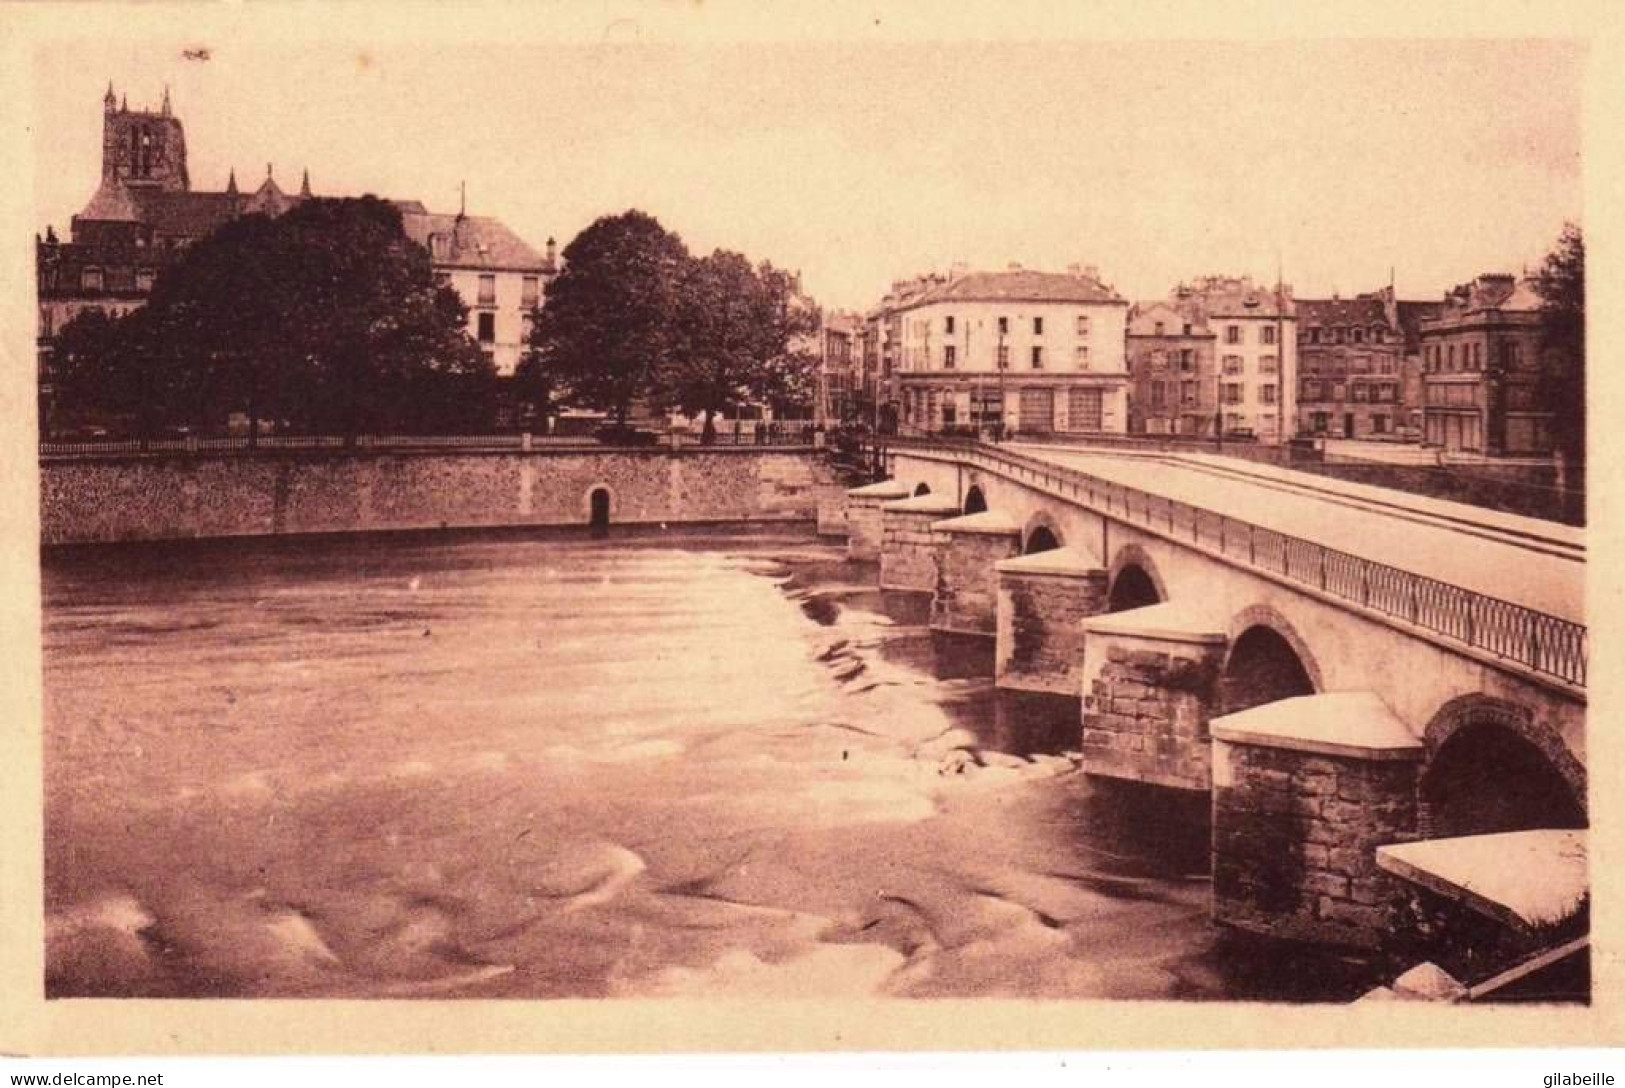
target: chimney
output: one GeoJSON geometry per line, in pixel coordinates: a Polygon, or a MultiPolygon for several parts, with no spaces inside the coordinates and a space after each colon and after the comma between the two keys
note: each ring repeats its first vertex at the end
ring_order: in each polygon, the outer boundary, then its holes
{"type": "Polygon", "coordinates": [[[1067,273],[1074,276],[1079,276],[1083,275],[1083,267],[1080,263],[1074,262],[1067,265],[1067,273]]]}
{"type": "Polygon", "coordinates": [[[1022,265],[1018,262],[1013,261],[1008,263],[1007,270],[1013,272],[1022,270],[1022,265]]]}
{"type": "Polygon", "coordinates": [[[555,238],[550,236],[546,242],[546,263],[549,269],[556,269],[556,262],[557,250],[555,238]]]}
{"type": "Polygon", "coordinates": [[[1085,265],[1083,269],[1083,275],[1092,280],[1099,281],[1099,271],[1097,266],[1092,265],[1085,265]]]}

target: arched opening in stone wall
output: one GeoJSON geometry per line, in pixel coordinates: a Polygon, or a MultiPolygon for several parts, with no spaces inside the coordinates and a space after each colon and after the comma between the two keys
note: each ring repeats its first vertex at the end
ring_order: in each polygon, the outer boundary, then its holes
{"type": "Polygon", "coordinates": [[[1581,828],[1588,825],[1584,805],[1566,779],[1539,748],[1514,730],[1493,722],[1470,721],[1451,733],[1432,757],[1423,773],[1420,789],[1426,835],[1432,839],[1546,828],[1581,828]]]}
{"type": "Polygon", "coordinates": [[[985,512],[988,508],[985,497],[980,487],[973,484],[966,492],[963,505],[963,513],[967,515],[985,512]]]}
{"type": "Polygon", "coordinates": [[[611,512],[611,495],[607,488],[599,487],[592,490],[589,497],[589,526],[593,533],[598,534],[606,533],[609,527],[611,512]]]}
{"type": "Polygon", "coordinates": [[[1138,564],[1128,564],[1118,571],[1108,594],[1108,612],[1119,612],[1154,605],[1161,602],[1161,597],[1151,576],[1138,564]]]}
{"type": "Polygon", "coordinates": [[[1315,687],[1308,669],[1292,645],[1282,634],[1265,625],[1256,625],[1246,629],[1234,642],[1220,681],[1220,702],[1222,713],[1230,714],[1284,699],[1315,694],[1315,687]]]}
{"type": "Polygon", "coordinates": [[[932,492],[928,484],[920,482],[912,493],[916,497],[927,495],[932,492]]]}
{"type": "Polygon", "coordinates": [[[1029,533],[1022,554],[1033,554],[1057,549],[1061,546],[1058,538],[1055,533],[1049,526],[1039,525],[1029,533]]]}

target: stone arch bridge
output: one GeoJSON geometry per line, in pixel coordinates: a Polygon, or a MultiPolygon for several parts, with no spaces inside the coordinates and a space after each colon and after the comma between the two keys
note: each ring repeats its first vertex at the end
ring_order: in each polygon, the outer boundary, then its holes
{"type": "Polygon", "coordinates": [[[1056,448],[899,441],[887,450],[888,479],[847,493],[846,524],[850,554],[878,561],[882,588],[930,593],[935,629],[994,638],[1000,686],[1079,696],[1086,773],[1213,794],[1214,915],[1220,922],[1277,935],[1371,947],[1393,932],[1400,899],[1417,885],[1534,930],[1552,919],[1521,918],[1505,901],[1482,902],[1413,853],[1431,841],[1495,834],[1543,865],[1552,849],[1569,849],[1586,820],[1584,546],[1580,530],[1221,458],[1056,448]]]}

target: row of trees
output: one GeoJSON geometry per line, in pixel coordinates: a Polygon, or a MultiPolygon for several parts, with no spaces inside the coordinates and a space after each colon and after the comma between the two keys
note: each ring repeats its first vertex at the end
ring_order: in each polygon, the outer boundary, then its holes
{"type": "Polygon", "coordinates": [[[799,293],[794,276],[765,262],[755,267],[743,254],[722,250],[694,258],[679,238],[646,213],[631,211],[594,222],[564,249],[565,269],[549,288],[547,301],[534,323],[529,348],[517,374],[519,390],[544,415],[559,401],[602,409],[623,425],[637,404],[654,411],[677,411],[703,419],[703,438],[714,439],[716,418],[741,404],[806,401],[812,393],[818,314],[799,293]]]}
{"type": "Polygon", "coordinates": [[[405,235],[398,210],[385,201],[369,198],[309,201],[275,219],[255,215],[235,220],[196,244],[160,274],[146,305],[117,320],[88,310],[61,329],[52,360],[52,381],[77,416],[121,421],[141,436],[174,426],[212,426],[239,412],[257,434],[261,420],[292,429],[344,433],[460,429],[489,419],[497,392],[493,368],[466,334],[467,311],[454,290],[438,283],[426,252],[405,235]]]}
{"type": "MultiPolygon", "coordinates": [[[[309,201],[280,217],[247,216],[228,223],[162,271],[145,306],[119,319],[89,309],[60,330],[51,368],[59,396],[80,418],[117,421],[141,436],[176,426],[215,426],[234,413],[247,418],[251,435],[267,420],[284,429],[344,434],[484,429],[494,424],[501,389],[492,365],[467,333],[467,309],[452,288],[438,284],[427,252],[408,238],[394,206],[369,198],[309,201]]],[[[714,418],[740,403],[804,400],[810,390],[816,313],[787,273],[724,250],[697,259],[652,217],[635,211],[596,221],[565,249],[566,266],[532,320],[533,333],[513,387],[544,418],[563,405],[602,409],[624,423],[635,407],[700,415],[714,435],[714,418]]]]}

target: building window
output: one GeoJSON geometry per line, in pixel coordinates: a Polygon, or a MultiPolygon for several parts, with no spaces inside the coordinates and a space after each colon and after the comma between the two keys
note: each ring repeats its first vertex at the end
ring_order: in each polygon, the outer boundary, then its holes
{"type": "Polygon", "coordinates": [[[1223,357],[1222,365],[1224,374],[1230,376],[1238,375],[1242,373],[1243,369],[1243,360],[1241,356],[1237,355],[1227,355],[1223,357]]]}
{"type": "Polygon", "coordinates": [[[1356,327],[1351,330],[1353,343],[1362,343],[1364,339],[1364,331],[1361,327],[1356,327]]]}
{"type": "Polygon", "coordinates": [[[1378,413],[1372,415],[1372,430],[1374,434],[1387,434],[1389,430],[1389,417],[1385,414],[1378,413]]]}
{"type": "Polygon", "coordinates": [[[1180,349],[1179,356],[1179,368],[1181,372],[1186,373],[1194,372],[1194,350],[1190,348],[1180,349]]]}
{"type": "Polygon", "coordinates": [[[495,339],[495,314],[491,312],[482,312],[477,315],[477,339],[483,344],[493,343],[495,339]]]}
{"type": "Polygon", "coordinates": [[[1151,402],[1151,407],[1155,409],[1163,409],[1166,405],[1166,396],[1165,383],[1161,381],[1155,381],[1150,384],[1151,402]]]}
{"type": "Polygon", "coordinates": [[[522,343],[528,344],[533,333],[534,325],[534,318],[531,313],[527,312],[522,315],[522,343]]]}
{"type": "Polygon", "coordinates": [[[1222,387],[1222,404],[1239,404],[1243,402],[1243,385],[1239,383],[1224,383],[1222,387]]]}
{"type": "Polygon", "coordinates": [[[1042,369],[1043,365],[1043,349],[1040,345],[1031,347],[1031,365],[1033,369],[1042,369]]]}
{"type": "Polygon", "coordinates": [[[1073,387],[1068,393],[1068,429],[1074,431],[1100,431],[1103,421],[1103,395],[1101,389],[1073,387]]]}
{"type": "Polygon", "coordinates": [[[1302,396],[1305,401],[1315,401],[1320,399],[1321,393],[1321,385],[1319,381],[1315,380],[1304,380],[1302,383],[1302,396]]]}
{"type": "Polygon", "coordinates": [[[1320,330],[1317,326],[1308,330],[1308,334],[1309,344],[1320,344],[1320,330]]]}
{"type": "Polygon", "coordinates": [[[1160,371],[1166,369],[1166,352],[1161,349],[1153,349],[1150,353],[1150,365],[1153,370],[1160,371]]]}
{"type": "Polygon", "coordinates": [[[1228,344],[1240,344],[1242,341],[1242,330],[1240,325],[1231,324],[1226,326],[1225,341],[1228,344]]]}
{"type": "Polygon", "coordinates": [[[1159,321],[1154,323],[1154,335],[1159,336],[1163,336],[1165,332],[1165,328],[1164,323],[1159,321]]]}
{"type": "Polygon", "coordinates": [[[1361,403],[1368,401],[1368,388],[1365,384],[1357,383],[1351,387],[1353,401],[1361,403]]]}
{"type": "Polygon", "coordinates": [[[479,276],[478,291],[478,305],[494,305],[496,300],[495,279],[495,274],[483,274],[479,276]]]}
{"type": "Polygon", "coordinates": [[[155,279],[154,271],[149,268],[139,268],[136,273],[136,289],[143,293],[150,293],[154,285],[155,279]]]}
{"type": "Polygon", "coordinates": [[[1261,343],[1267,345],[1272,345],[1276,343],[1276,327],[1269,325],[1265,325],[1261,330],[1261,343]]]}
{"type": "Polygon", "coordinates": [[[1076,317],[1076,335],[1080,337],[1087,337],[1090,332],[1090,319],[1088,315],[1081,314],[1076,317]]]}
{"type": "Polygon", "coordinates": [[[1000,316],[997,320],[997,329],[1000,335],[1008,334],[1009,329],[1008,324],[1008,317],[1004,316],[1000,316]]]}
{"type": "Polygon", "coordinates": [[[1087,345],[1077,345],[1075,348],[1075,363],[1078,369],[1088,369],[1090,364],[1089,353],[1089,349],[1087,345]]]}
{"type": "Polygon", "coordinates": [[[1344,384],[1338,383],[1333,385],[1332,390],[1332,399],[1340,402],[1345,400],[1346,396],[1346,390],[1344,384]]]}
{"type": "Polygon", "coordinates": [[[944,330],[946,334],[952,335],[955,331],[955,318],[952,314],[944,317],[944,330]]]}
{"type": "Polygon", "coordinates": [[[1032,319],[1033,323],[1033,335],[1043,335],[1044,329],[1043,320],[1043,316],[1036,316],[1032,319]]]}
{"type": "Polygon", "coordinates": [[[997,350],[997,365],[1000,370],[1007,369],[1009,364],[1009,346],[1004,344],[999,344],[997,350]]]}
{"type": "Polygon", "coordinates": [[[1259,388],[1259,398],[1261,404],[1271,405],[1276,403],[1277,386],[1274,384],[1262,384],[1259,388]]]}
{"type": "Polygon", "coordinates": [[[539,278],[535,276],[523,276],[522,281],[522,293],[521,304],[525,309],[534,309],[539,303],[539,278]]]}
{"type": "Polygon", "coordinates": [[[437,260],[449,259],[450,251],[449,239],[443,234],[436,233],[430,236],[430,247],[433,258],[437,260]]]}
{"type": "Polygon", "coordinates": [[[946,345],[944,348],[943,362],[946,369],[955,369],[957,358],[957,350],[955,345],[946,345]]]}
{"type": "Polygon", "coordinates": [[[98,292],[102,290],[103,286],[102,270],[98,267],[87,267],[82,270],[81,277],[81,289],[88,292],[98,292]]]}
{"type": "Polygon", "coordinates": [[[1278,357],[1274,355],[1264,355],[1259,357],[1259,369],[1262,374],[1274,374],[1278,372],[1278,357]]]}
{"type": "Polygon", "coordinates": [[[1193,380],[1181,381],[1181,402],[1183,406],[1194,407],[1197,403],[1197,382],[1193,380]]]}

